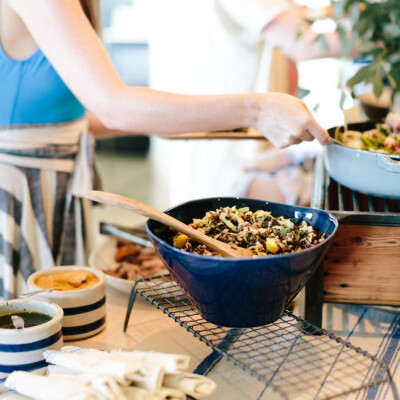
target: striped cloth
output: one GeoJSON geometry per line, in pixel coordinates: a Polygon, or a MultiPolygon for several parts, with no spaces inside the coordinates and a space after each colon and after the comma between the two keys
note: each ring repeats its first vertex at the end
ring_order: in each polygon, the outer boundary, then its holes
{"type": "Polygon", "coordinates": [[[35,271],[58,265],[86,265],[87,255],[85,250],[90,246],[89,220],[90,216],[90,202],[80,197],[94,187],[94,140],[88,132],[88,124],[85,118],[68,123],[51,125],[14,127],[0,128],[0,298],[7,299],[14,298],[27,289],[26,282],[29,275],[35,271]]]}
{"type": "MultiPolygon", "coordinates": [[[[324,321],[323,325],[328,331],[358,347],[387,364],[392,378],[392,384],[386,381],[388,376],[384,370],[377,368],[375,363],[371,363],[369,368],[359,364],[345,366],[339,353],[331,364],[324,366],[323,355],[318,356],[319,351],[328,351],[328,347],[315,344],[311,341],[302,360],[301,348],[304,338],[294,344],[283,359],[274,375],[270,377],[270,384],[266,385],[224,357],[217,351],[212,351],[199,365],[194,372],[200,374],[206,375],[217,383],[217,390],[206,399],[211,400],[229,399],[230,400],[319,399],[327,398],[325,387],[334,374],[340,377],[338,381],[343,384],[342,389],[353,379],[352,374],[356,369],[362,372],[362,376],[357,375],[357,384],[351,387],[366,387],[349,394],[344,398],[356,400],[396,400],[400,398],[398,392],[400,388],[400,309],[385,307],[369,307],[361,305],[331,304],[324,304],[324,321]],[[306,371],[302,370],[307,359],[314,363],[320,363],[316,374],[314,364],[306,371]],[[367,388],[368,382],[378,382],[383,379],[385,382],[367,388]],[[293,385],[288,384],[292,379],[293,385]]],[[[228,336],[222,341],[219,347],[221,351],[226,351],[233,343],[228,336]]],[[[274,346],[267,348],[272,360],[282,355],[275,352],[274,346]]],[[[337,387],[339,393],[343,390],[337,387]]]]}

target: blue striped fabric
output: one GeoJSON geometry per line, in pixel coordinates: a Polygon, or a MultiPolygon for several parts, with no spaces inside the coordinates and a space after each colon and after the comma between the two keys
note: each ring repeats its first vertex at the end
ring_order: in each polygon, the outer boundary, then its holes
{"type": "Polygon", "coordinates": [[[39,126],[11,127],[6,133],[14,130],[21,133],[25,128],[39,133],[46,128],[48,136],[54,128],[54,136],[78,132],[79,143],[66,144],[61,139],[59,143],[41,144],[34,148],[29,148],[25,142],[20,146],[10,147],[8,142],[4,144],[0,141],[0,157],[15,160],[16,165],[0,161],[0,255],[3,259],[0,274],[0,300],[6,300],[18,297],[19,293],[15,292],[16,288],[22,288],[29,275],[38,270],[58,265],[85,265],[86,228],[83,216],[83,200],[72,193],[76,177],[80,177],[83,173],[66,172],[62,169],[47,169],[45,174],[40,168],[41,161],[55,161],[71,163],[76,167],[77,161],[82,160],[92,189],[95,180],[94,165],[94,139],[85,132],[87,125],[85,120],[79,120],[69,124],[39,126]],[[36,160],[36,167],[26,167],[32,160],[36,160]],[[24,161],[19,166],[16,159],[24,161]],[[82,220],[80,224],[75,223],[78,219],[82,220]],[[51,191],[41,192],[51,187],[51,191]]]}
{"type": "MultiPolygon", "coordinates": [[[[209,372],[211,372],[213,367],[220,361],[222,356],[220,351],[214,350],[199,364],[193,372],[197,374],[204,375],[206,376],[209,372]]],[[[227,350],[243,331],[243,329],[231,329],[218,346],[217,346],[222,352],[227,350]]]]}

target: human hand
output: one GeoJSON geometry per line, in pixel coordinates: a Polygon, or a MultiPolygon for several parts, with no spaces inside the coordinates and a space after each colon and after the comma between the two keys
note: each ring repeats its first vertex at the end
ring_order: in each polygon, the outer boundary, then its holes
{"type": "Polygon", "coordinates": [[[256,113],[256,121],[254,128],[261,132],[275,147],[281,148],[304,141],[311,141],[315,138],[323,145],[329,144],[330,138],[329,133],[317,123],[303,101],[295,97],[281,93],[267,93],[265,94],[253,94],[256,113]]]}

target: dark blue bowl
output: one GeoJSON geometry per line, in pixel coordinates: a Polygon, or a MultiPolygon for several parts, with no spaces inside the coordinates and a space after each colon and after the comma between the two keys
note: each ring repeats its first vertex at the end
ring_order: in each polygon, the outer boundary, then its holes
{"type": "Polygon", "coordinates": [[[231,327],[253,327],[271,323],[278,319],[287,307],[304,286],[322,260],[332,242],[338,226],[337,219],[329,212],[303,207],[293,206],[250,199],[234,198],[211,198],[191,201],[171,208],[166,213],[188,224],[195,218],[202,218],[207,211],[215,210],[222,206],[249,207],[251,211],[262,210],[270,211],[274,217],[283,216],[287,218],[299,218],[306,221],[319,231],[326,234],[327,239],[314,247],[295,253],[249,258],[234,258],[205,256],[188,253],[173,247],[171,243],[172,231],[164,225],[153,220],[148,220],[146,227],[149,236],[155,248],[180,287],[204,319],[216,325],[231,327]]]}

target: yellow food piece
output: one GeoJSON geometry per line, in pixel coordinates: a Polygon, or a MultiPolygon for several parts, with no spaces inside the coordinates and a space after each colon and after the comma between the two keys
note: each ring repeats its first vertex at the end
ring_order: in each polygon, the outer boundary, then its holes
{"type": "Polygon", "coordinates": [[[37,278],[34,283],[39,287],[44,289],[49,288],[55,287],[59,290],[76,290],[85,288],[90,287],[97,283],[98,279],[96,275],[83,271],[73,270],[45,275],[37,278]]]}
{"type": "Polygon", "coordinates": [[[270,238],[267,238],[266,243],[266,250],[272,253],[276,253],[277,252],[279,248],[274,239],[270,238]]]}
{"type": "Polygon", "coordinates": [[[179,248],[179,249],[183,248],[186,243],[189,237],[184,234],[179,234],[178,236],[174,238],[173,243],[174,247],[179,248]]]}

